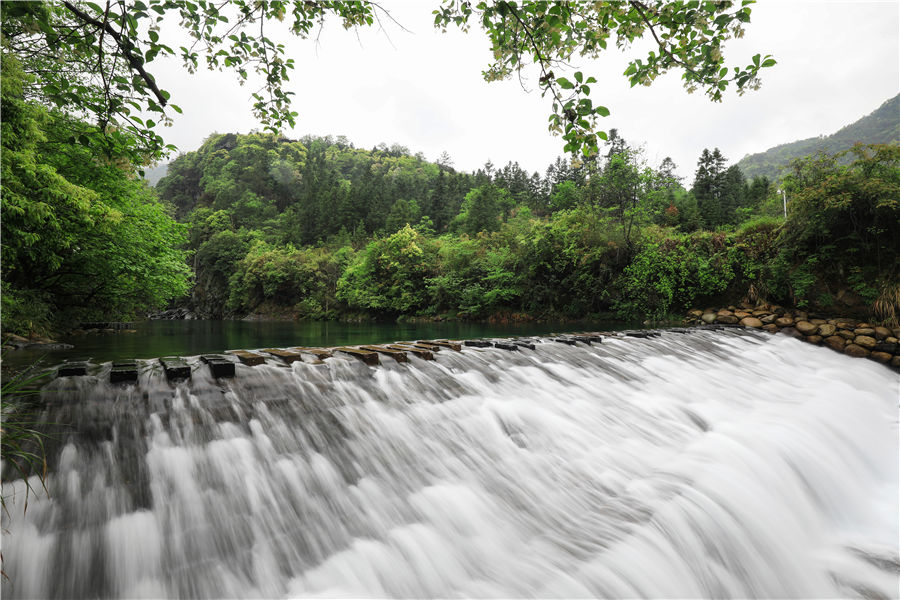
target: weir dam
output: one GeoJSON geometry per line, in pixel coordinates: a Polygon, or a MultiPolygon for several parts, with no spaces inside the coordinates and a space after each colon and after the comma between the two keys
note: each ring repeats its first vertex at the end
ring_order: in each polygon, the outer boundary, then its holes
{"type": "Polygon", "coordinates": [[[3,598],[297,598],[301,597],[652,598],[897,598],[900,585],[898,463],[898,374],[872,361],[860,361],[786,337],[747,330],[696,328],[636,336],[568,336],[504,342],[516,348],[465,346],[399,350],[405,356],[374,350],[379,364],[347,351],[293,360],[270,353],[248,365],[235,355],[184,360],[190,374],[174,371],[178,361],[88,365],[84,374],[63,371],[42,390],[40,419],[49,437],[46,491],[34,476],[27,506],[24,480],[4,481],[3,598]]]}

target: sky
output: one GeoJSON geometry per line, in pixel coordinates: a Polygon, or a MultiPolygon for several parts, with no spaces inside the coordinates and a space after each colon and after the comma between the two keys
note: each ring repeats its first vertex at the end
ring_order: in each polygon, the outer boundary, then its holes
{"type": "MultiPolygon", "coordinates": [[[[755,6],[745,36],[724,45],[726,64],[745,66],[755,53],[772,54],[779,64],[763,71],[762,88],[740,96],[729,90],[722,103],[713,103],[700,92],[689,94],[681,86],[680,73],[670,72],[647,87],[631,87],[623,73],[629,58],[639,56],[639,50],[604,52],[598,60],[574,59],[572,65],[599,80],[592,88],[593,103],[608,107],[610,116],[600,120],[601,129],[616,128],[631,145],[642,145],[649,165],[656,166],[668,155],[677,163],[679,173],[689,184],[702,149],[718,147],[730,163],[779,144],[833,132],[871,112],[900,91],[900,1],[760,0],[755,6]]],[[[525,90],[517,79],[486,83],[481,74],[491,60],[488,39],[478,27],[466,34],[451,28],[446,34],[434,29],[431,12],[438,2],[386,0],[380,3],[402,27],[384,19],[383,27],[345,31],[336,20],[327,23],[316,41],[278,35],[297,64],[285,89],[295,92],[293,108],[300,113],[296,127],[283,133],[295,139],[307,134],[345,136],[357,147],[370,148],[380,143],[401,144],[433,161],[446,151],[458,170],[473,171],[489,160],[499,167],[512,160],[528,171],[543,172],[562,153],[563,141],[546,131],[551,102],[537,91],[536,70],[526,71],[525,90]]],[[[252,85],[239,86],[229,71],[188,73],[175,58],[153,62],[153,74],[183,111],[162,134],[182,152],[194,150],[211,134],[262,129],[250,113],[252,85]]]]}

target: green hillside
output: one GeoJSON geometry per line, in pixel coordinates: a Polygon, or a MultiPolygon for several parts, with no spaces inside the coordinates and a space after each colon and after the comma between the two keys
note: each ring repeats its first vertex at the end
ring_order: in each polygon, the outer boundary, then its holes
{"type": "Polygon", "coordinates": [[[758,176],[765,176],[771,179],[779,179],[783,174],[783,170],[793,159],[803,157],[821,151],[833,153],[845,150],[858,142],[866,144],[885,143],[897,143],[900,139],[900,94],[886,101],[875,111],[851,124],[844,127],[832,135],[810,138],[776,146],[764,152],[746,156],[737,163],[747,178],[758,176]]]}

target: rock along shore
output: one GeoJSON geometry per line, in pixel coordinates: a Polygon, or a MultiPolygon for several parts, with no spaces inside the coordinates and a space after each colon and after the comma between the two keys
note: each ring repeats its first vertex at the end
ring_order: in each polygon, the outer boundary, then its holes
{"type": "Polygon", "coordinates": [[[892,328],[874,325],[851,318],[827,318],[798,309],[787,309],[774,305],[755,306],[743,302],[739,307],[731,306],[722,309],[690,310],[685,320],[685,324],[710,324],[739,325],[775,333],[786,334],[809,343],[824,346],[853,357],[864,357],[900,370],[900,327],[892,328]]]}

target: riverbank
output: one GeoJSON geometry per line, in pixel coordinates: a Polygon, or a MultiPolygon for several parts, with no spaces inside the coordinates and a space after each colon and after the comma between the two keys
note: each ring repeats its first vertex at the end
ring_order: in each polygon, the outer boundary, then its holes
{"type": "Polygon", "coordinates": [[[704,310],[697,309],[689,310],[684,324],[709,324],[740,325],[769,332],[786,334],[811,344],[824,346],[852,357],[868,358],[900,371],[900,328],[875,325],[855,318],[826,316],[797,309],[789,309],[776,305],[753,305],[748,303],[718,309],[708,308],[704,310]]]}

